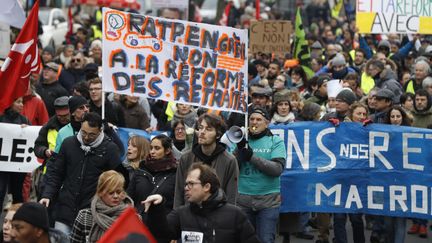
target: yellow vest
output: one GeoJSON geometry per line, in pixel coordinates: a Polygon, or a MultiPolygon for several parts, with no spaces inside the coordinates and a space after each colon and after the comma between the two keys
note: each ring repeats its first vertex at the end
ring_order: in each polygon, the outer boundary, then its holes
{"type": "Polygon", "coordinates": [[[92,40],[97,39],[102,39],[102,33],[98,28],[96,25],[92,25],[91,27],[93,31],[93,33],[92,40]]]}
{"type": "MultiPolygon", "coordinates": [[[[57,139],[58,131],[55,129],[49,129],[47,134],[48,148],[53,151],[55,150],[56,140],[57,139]]],[[[42,174],[45,174],[47,166],[44,166],[42,174]]]]}
{"type": "Polygon", "coordinates": [[[413,83],[415,81],[411,80],[410,80],[407,86],[406,91],[408,93],[416,94],[415,93],[415,91],[413,83]]]}
{"type": "Polygon", "coordinates": [[[360,86],[362,90],[365,94],[367,94],[371,91],[370,90],[374,88],[375,84],[375,83],[374,79],[366,74],[364,71],[361,77],[361,82],[360,86]]]}

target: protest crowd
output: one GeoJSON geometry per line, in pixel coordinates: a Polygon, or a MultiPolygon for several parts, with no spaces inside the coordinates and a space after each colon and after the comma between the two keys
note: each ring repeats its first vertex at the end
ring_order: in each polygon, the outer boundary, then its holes
{"type": "MultiPolygon", "coordinates": [[[[290,20],[293,30],[287,43],[290,47],[288,52],[255,51],[250,44],[246,55],[247,75],[243,76],[247,96],[244,112],[236,112],[172,101],[147,96],[105,91],[103,87],[107,81],[103,75],[102,9],[96,7],[90,15],[74,5],[73,22],[81,26],[65,36],[63,44],[56,46],[39,44],[40,72],[31,72],[27,91],[7,106],[0,116],[0,122],[28,126],[41,126],[32,152],[42,164],[31,173],[0,170],[0,204],[4,213],[1,242],[98,242],[127,208],[132,207],[158,242],[275,242],[276,238],[283,238],[283,243],[300,239],[321,243],[345,243],[352,239],[356,243],[403,243],[407,234],[430,239],[431,227],[429,219],[358,213],[327,212],[281,212],[282,201],[295,199],[281,197],[281,190],[293,190],[281,184],[282,175],[287,169],[288,156],[292,156],[282,138],[270,130],[275,126],[288,126],[302,122],[325,123],[335,129],[346,123],[355,123],[367,128],[376,124],[432,129],[432,35],[409,33],[363,34],[356,24],[356,10],[351,1],[332,1],[314,0],[304,4],[299,0],[289,15],[283,14],[272,1],[261,1],[259,19],[263,21],[274,20],[290,20]],[[118,129],[142,130],[140,134],[130,133],[125,144],[118,129]],[[347,218],[353,235],[347,236],[347,218]]],[[[223,16],[216,24],[252,31],[258,1],[245,0],[233,1],[225,1],[223,16]]],[[[158,16],[174,21],[183,19],[200,23],[199,4],[190,3],[189,20],[176,8],[160,9],[158,16]]],[[[236,106],[241,107],[241,96],[236,96],[239,100],[236,106]]],[[[178,77],[173,74],[169,82],[178,77]]],[[[3,75],[0,82],[7,82],[3,75]]],[[[152,59],[145,64],[151,66],[152,59]]]]}

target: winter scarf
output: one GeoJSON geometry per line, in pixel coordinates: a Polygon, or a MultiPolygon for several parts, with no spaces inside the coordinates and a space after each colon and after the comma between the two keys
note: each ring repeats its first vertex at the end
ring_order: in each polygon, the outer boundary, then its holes
{"type": "Polygon", "coordinates": [[[154,160],[150,158],[144,161],[144,165],[152,172],[157,172],[169,170],[175,168],[177,168],[177,162],[172,153],[171,152],[170,156],[162,159],[154,160]]]}
{"type": "Polygon", "coordinates": [[[83,139],[82,141],[82,136],[81,129],[77,135],[77,138],[81,145],[80,147],[85,153],[86,154],[91,151],[92,148],[97,148],[102,142],[104,138],[104,133],[102,130],[99,135],[93,142],[88,145],[84,144],[83,139]]]}
{"type": "Polygon", "coordinates": [[[127,196],[125,198],[119,205],[112,207],[108,206],[101,200],[99,196],[95,196],[92,201],[90,210],[93,217],[93,224],[90,231],[89,237],[89,241],[93,243],[98,241],[105,232],[119,216],[127,207],[133,207],[133,202],[131,198],[127,196]]]}
{"type": "Polygon", "coordinates": [[[295,121],[295,115],[291,112],[286,116],[281,116],[277,113],[274,113],[272,118],[271,123],[278,124],[285,124],[290,123],[295,121]]]}

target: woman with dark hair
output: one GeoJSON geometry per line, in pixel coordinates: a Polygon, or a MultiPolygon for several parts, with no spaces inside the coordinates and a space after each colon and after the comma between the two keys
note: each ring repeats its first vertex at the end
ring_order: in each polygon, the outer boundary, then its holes
{"type": "Polygon", "coordinates": [[[307,77],[306,73],[301,66],[297,66],[290,70],[289,75],[291,78],[291,84],[292,88],[296,88],[299,92],[302,92],[307,86],[307,77]]]}
{"type": "MultiPolygon", "coordinates": [[[[0,208],[3,208],[3,202],[8,190],[12,195],[13,203],[22,203],[25,199],[23,195],[23,184],[27,173],[0,171],[0,208]]],[[[0,123],[8,123],[21,125],[22,128],[27,125],[31,125],[29,119],[21,114],[23,107],[23,98],[21,97],[15,100],[4,112],[0,117],[0,123]]]]}
{"type": "Polygon", "coordinates": [[[400,97],[400,102],[401,106],[405,109],[405,111],[410,113],[411,112],[414,110],[414,101],[415,97],[414,94],[410,93],[403,93],[400,97]]]}
{"type": "MultiPolygon", "coordinates": [[[[405,239],[406,231],[406,219],[402,217],[397,217],[383,216],[385,228],[384,232],[387,242],[403,243],[405,239]]],[[[396,105],[391,107],[391,109],[387,111],[385,122],[389,124],[397,126],[411,126],[411,122],[412,123],[404,109],[401,107],[396,105]]],[[[397,181],[394,182],[397,183],[397,181]]],[[[427,232],[426,235],[427,237],[427,232]]]]}
{"type": "Polygon", "coordinates": [[[179,151],[182,151],[186,146],[185,142],[186,140],[186,128],[185,124],[183,120],[178,120],[174,121],[172,126],[171,139],[172,137],[174,147],[179,151]]]}
{"type": "MultiPolygon", "coordinates": [[[[177,162],[172,152],[172,140],[165,135],[161,134],[156,136],[151,140],[150,149],[150,153],[146,160],[141,161],[137,170],[136,170],[127,190],[128,194],[133,200],[135,202],[140,202],[145,200],[149,195],[156,194],[161,194],[164,198],[166,200],[164,205],[166,209],[167,214],[172,210],[173,206],[174,198],[175,182],[177,166],[177,162]]],[[[135,205],[144,222],[145,222],[147,218],[142,204],[138,203],[135,205]]],[[[158,242],[170,242],[170,239],[157,239],[158,242]]]]}
{"type": "Polygon", "coordinates": [[[386,116],[386,120],[385,120],[387,124],[395,125],[400,126],[410,126],[412,125],[412,121],[405,110],[401,106],[395,105],[387,112],[386,116]]]}

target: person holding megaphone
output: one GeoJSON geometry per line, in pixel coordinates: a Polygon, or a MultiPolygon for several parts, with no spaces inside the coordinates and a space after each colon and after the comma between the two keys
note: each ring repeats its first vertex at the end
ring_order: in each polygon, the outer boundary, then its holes
{"type": "Polygon", "coordinates": [[[247,214],[249,219],[254,227],[261,242],[268,243],[274,243],[276,234],[276,227],[278,220],[281,201],[280,196],[280,176],[284,169],[286,157],[286,152],[283,140],[278,136],[272,134],[268,127],[270,120],[268,112],[263,108],[254,106],[249,111],[249,123],[248,140],[244,139],[237,144],[237,149],[235,152],[239,165],[239,169],[240,173],[238,186],[239,196],[236,204],[247,214]]]}

